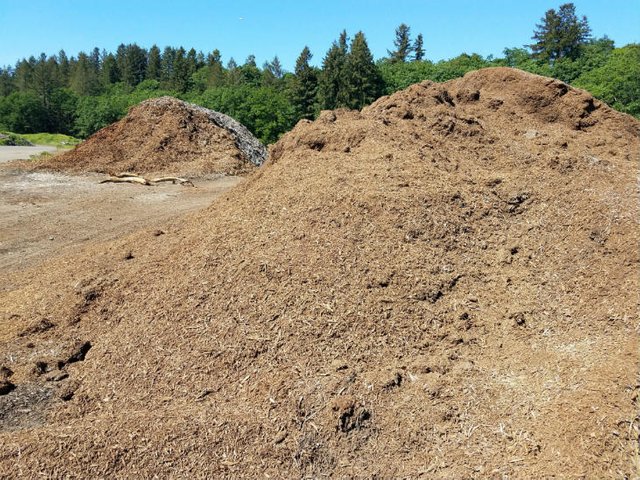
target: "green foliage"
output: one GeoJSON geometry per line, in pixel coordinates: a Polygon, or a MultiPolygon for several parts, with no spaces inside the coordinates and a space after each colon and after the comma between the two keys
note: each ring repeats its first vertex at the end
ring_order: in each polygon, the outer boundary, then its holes
{"type": "Polygon", "coordinates": [[[18,135],[10,132],[4,132],[0,131],[0,146],[29,146],[34,145],[22,135],[18,135]]]}
{"type": "Polygon", "coordinates": [[[128,102],[126,96],[120,95],[101,95],[99,96],[85,96],[79,100],[77,110],[74,130],[79,138],[86,138],[98,130],[122,118],[127,113],[128,102]]]}
{"type": "Polygon", "coordinates": [[[624,47],[613,50],[604,64],[592,70],[587,71],[576,79],[575,85],[588,91],[614,108],[640,118],[640,44],[631,44],[624,47]]]}
{"type": "Polygon", "coordinates": [[[413,47],[414,55],[414,61],[422,61],[425,53],[423,45],[423,35],[420,33],[416,38],[416,40],[413,47]]]}
{"type": "Polygon", "coordinates": [[[34,93],[28,92],[15,92],[7,96],[0,99],[0,129],[21,133],[33,133],[46,131],[49,123],[47,116],[47,112],[40,100],[34,93]]]}
{"type": "Polygon", "coordinates": [[[442,82],[457,78],[462,76],[468,72],[493,65],[478,54],[474,53],[471,55],[464,53],[450,60],[438,62],[435,66],[433,75],[430,79],[437,82],[442,82]]]}
{"type": "Polygon", "coordinates": [[[351,43],[350,50],[346,60],[345,69],[345,79],[346,103],[349,108],[356,109],[360,109],[372,102],[382,95],[384,88],[382,77],[374,61],[363,32],[358,32],[351,43]]]}
{"type": "Polygon", "coordinates": [[[537,24],[532,39],[536,41],[530,46],[537,59],[551,63],[559,59],[568,58],[574,61],[580,54],[581,47],[589,40],[591,30],[585,15],[580,19],[576,16],[574,3],[567,3],[560,6],[558,12],[552,8],[546,12],[541,24],[537,24]]]}
{"type": "Polygon", "coordinates": [[[348,52],[347,37],[346,30],[340,34],[339,40],[332,45],[323,60],[319,81],[318,99],[321,109],[334,109],[338,107],[343,107],[347,105],[347,99],[345,71],[348,52]]]}
{"type": "Polygon", "coordinates": [[[292,83],[291,90],[291,101],[294,106],[298,118],[313,119],[316,112],[316,98],[318,86],[318,74],[316,69],[309,64],[312,55],[308,47],[305,46],[296,62],[295,71],[295,77],[292,83]]]}
{"type": "Polygon", "coordinates": [[[536,30],[531,48],[506,48],[502,59],[484,58],[477,54],[465,54],[435,63],[424,59],[423,36],[419,35],[411,42],[409,25],[403,24],[398,27],[390,58],[380,60],[375,64],[363,33],[359,32],[350,42],[344,30],[324,56],[320,70],[311,64],[311,53],[306,46],[298,59],[294,72],[285,72],[277,56],[259,68],[252,54],[241,67],[231,58],[224,65],[221,53],[217,49],[206,55],[193,49],[154,46],[147,50],[134,44],[121,44],[113,54],[97,48],[68,57],[63,50],[51,58],[43,54],[18,61],[14,68],[0,68],[0,129],[23,134],[42,132],[70,134],[84,138],[124,116],[130,107],[148,98],[166,95],[177,96],[228,114],[244,124],[265,143],[273,142],[302,118],[314,119],[320,109],[349,108],[359,109],[386,93],[391,93],[423,80],[442,82],[461,76],[470,71],[490,66],[508,66],[559,79],[586,89],[615,108],[640,117],[640,62],[637,43],[616,49],[609,38],[589,39],[589,27],[585,17],[577,18],[573,4],[565,3],[556,10],[549,10],[536,30]]]}
{"type": "Polygon", "coordinates": [[[71,136],[62,134],[42,133],[38,133],[34,134],[23,134],[22,137],[33,145],[41,145],[54,146],[58,148],[68,148],[78,144],[82,141],[81,140],[71,136]]]}
{"type": "Polygon", "coordinates": [[[432,62],[426,61],[416,61],[408,63],[394,63],[387,61],[381,61],[379,65],[385,87],[385,93],[388,94],[404,89],[411,85],[434,77],[434,66],[432,62]]]}
{"type": "Polygon", "coordinates": [[[388,50],[389,58],[390,62],[405,62],[413,50],[413,46],[411,42],[410,33],[410,27],[403,23],[396,28],[394,42],[395,50],[391,51],[388,50]]]}
{"type": "Polygon", "coordinates": [[[199,96],[191,98],[192,101],[207,108],[227,114],[243,124],[263,142],[267,144],[275,142],[282,133],[292,128],[296,120],[294,107],[283,91],[270,87],[253,87],[246,85],[236,87],[216,87],[208,89],[199,96]]]}

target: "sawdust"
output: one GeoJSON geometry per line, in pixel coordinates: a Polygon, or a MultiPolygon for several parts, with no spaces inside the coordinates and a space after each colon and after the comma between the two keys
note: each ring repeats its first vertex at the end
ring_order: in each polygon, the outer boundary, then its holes
{"type": "Polygon", "coordinates": [[[121,120],[99,131],[71,151],[38,161],[35,168],[71,172],[94,172],[115,174],[126,170],[140,174],[165,174],[185,176],[201,176],[207,174],[220,174],[239,175],[248,173],[257,165],[262,164],[266,157],[266,149],[246,128],[228,116],[170,97],[162,97],[145,101],[131,109],[128,115],[121,120]]]}
{"type": "Polygon", "coordinates": [[[361,112],[324,112],[316,122],[302,122],[271,149],[271,161],[207,210],[167,229],[160,237],[149,230],[48,262],[45,268],[11,274],[3,281],[0,299],[0,349],[14,389],[0,398],[0,413],[33,397],[33,416],[0,425],[0,476],[26,476],[281,478],[359,477],[364,478],[538,478],[545,477],[630,478],[637,474],[637,392],[638,191],[636,182],[640,124],[566,84],[502,67],[483,70],[444,84],[423,83],[378,101],[361,112]],[[73,347],[90,343],[84,360],[68,363],[73,347]]]}

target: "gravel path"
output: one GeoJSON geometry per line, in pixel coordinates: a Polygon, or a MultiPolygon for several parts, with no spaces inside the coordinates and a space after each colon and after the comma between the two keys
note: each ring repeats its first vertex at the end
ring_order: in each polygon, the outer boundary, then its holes
{"type": "Polygon", "coordinates": [[[16,160],[28,159],[33,155],[38,155],[44,152],[55,152],[57,147],[49,146],[43,146],[39,145],[37,146],[0,146],[0,163],[16,160]]]}

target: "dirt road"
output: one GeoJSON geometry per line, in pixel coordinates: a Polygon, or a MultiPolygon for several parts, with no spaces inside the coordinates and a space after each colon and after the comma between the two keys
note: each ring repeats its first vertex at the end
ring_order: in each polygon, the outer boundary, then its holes
{"type": "Polygon", "coordinates": [[[98,184],[105,177],[97,174],[77,176],[40,172],[26,172],[10,169],[7,164],[0,167],[0,270],[6,272],[33,265],[49,257],[91,241],[109,240],[146,227],[162,228],[163,224],[180,215],[206,207],[216,197],[241,181],[240,177],[224,177],[194,181],[195,187],[166,184],[149,187],[127,184],[98,184]]]}
{"type": "Polygon", "coordinates": [[[13,160],[19,160],[28,159],[33,155],[38,155],[44,152],[54,152],[58,149],[52,146],[45,146],[40,145],[36,146],[0,146],[0,163],[7,162],[13,160]]]}

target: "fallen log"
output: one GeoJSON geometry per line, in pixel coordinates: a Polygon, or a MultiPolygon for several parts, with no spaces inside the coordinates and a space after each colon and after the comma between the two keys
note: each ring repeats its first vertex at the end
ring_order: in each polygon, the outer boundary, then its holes
{"type": "Polygon", "coordinates": [[[155,178],[151,180],[150,180],[152,184],[154,183],[171,182],[174,184],[178,183],[181,185],[187,185],[194,186],[194,184],[189,180],[184,178],[176,177],[158,177],[160,178],[155,178]]]}
{"type": "Polygon", "coordinates": [[[150,186],[152,184],[146,179],[141,177],[135,176],[137,177],[111,177],[107,179],[101,181],[100,184],[109,183],[131,183],[150,186]]]}

